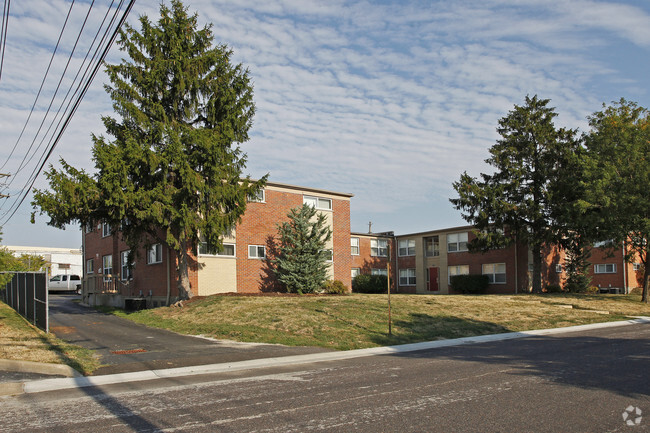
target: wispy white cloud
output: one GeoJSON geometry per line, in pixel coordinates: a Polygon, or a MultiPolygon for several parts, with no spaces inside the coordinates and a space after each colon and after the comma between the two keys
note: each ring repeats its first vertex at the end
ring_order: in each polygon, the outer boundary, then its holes
{"type": "MultiPolygon", "coordinates": [[[[599,108],[600,103],[622,95],[648,107],[650,100],[645,80],[625,66],[623,62],[634,62],[647,71],[650,40],[650,8],[634,2],[520,0],[443,2],[255,1],[195,0],[187,5],[198,13],[200,22],[212,24],[216,43],[224,43],[234,50],[234,60],[248,67],[254,81],[257,112],[250,140],[242,146],[249,156],[248,170],[256,177],[270,171],[272,180],[355,193],[352,205],[352,230],[365,230],[367,220],[374,220],[374,229],[408,232],[463,223],[458,214],[450,208],[451,184],[465,170],[474,175],[490,169],[484,163],[488,148],[497,140],[496,121],[530,94],[552,99],[561,126],[585,128],[585,116],[599,108]]],[[[27,0],[15,11],[21,30],[9,35],[6,68],[0,88],[2,98],[16,102],[0,106],[0,124],[7,136],[14,138],[42,73],[41,66],[57,35],[68,3],[27,0]]],[[[79,166],[90,166],[90,132],[103,133],[99,115],[111,113],[110,102],[100,86],[106,77],[98,76],[57,153],[79,166]]],[[[138,3],[130,21],[137,27],[137,16],[144,13],[157,20],[157,5],[138,3]]],[[[122,55],[114,50],[109,59],[116,62],[122,55]]]]}

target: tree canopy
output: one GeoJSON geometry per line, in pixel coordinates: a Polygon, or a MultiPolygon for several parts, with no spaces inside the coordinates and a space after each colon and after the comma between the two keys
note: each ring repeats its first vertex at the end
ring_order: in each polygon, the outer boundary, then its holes
{"type": "Polygon", "coordinates": [[[293,209],[288,213],[289,221],[278,225],[278,239],[277,256],[270,259],[276,277],[286,288],[288,292],[299,293],[312,293],[321,289],[326,279],[329,266],[327,262],[331,257],[331,251],[326,250],[326,244],[331,238],[332,232],[326,221],[326,216],[306,203],[302,207],[293,209]]]}
{"type": "Polygon", "coordinates": [[[111,83],[105,87],[113,102],[116,118],[106,116],[102,118],[107,133],[112,139],[93,134],[93,156],[96,172],[91,174],[73,167],[61,160],[62,170],[51,167],[46,173],[51,191],[35,191],[33,206],[50,217],[48,224],[61,228],[71,222],[86,224],[104,221],[119,229],[125,241],[132,249],[158,242],[164,243],[176,253],[179,296],[186,299],[193,295],[187,272],[202,237],[210,250],[220,250],[223,236],[234,227],[245,211],[247,199],[264,186],[266,176],[256,182],[242,175],[247,157],[238,146],[247,140],[255,111],[252,85],[248,70],[231,62],[232,51],[225,45],[213,46],[212,26],[198,27],[196,14],[191,15],[179,0],[172,0],[170,8],[161,3],[159,20],[154,24],[146,15],[140,18],[140,31],[128,25],[121,30],[118,45],[128,58],[106,68],[111,83]]]}
{"type": "Polygon", "coordinates": [[[603,109],[589,117],[590,131],[583,136],[588,156],[586,160],[586,181],[589,186],[584,207],[591,215],[598,240],[612,240],[614,246],[619,247],[625,244],[631,254],[639,256],[645,270],[642,301],[648,302],[649,273],[647,263],[650,247],[650,193],[648,189],[650,182],[650,112],[634,103],[622,99],[609,106],[603,105],[603,109]]]}
{"type": "Polygon", "coordinates": [[[563,195],[567,192],[562,186],[566,176],[570,174],[571,162],[580,146],[574,130],[555,127],[553,121],[557,115],[554,108],[548,106],[549,100],[526,96],[524,105],[517,106],[499,121],[497,130],[501,137],[489,150],[491,156],[485,161],[494,167],[494,174],[481,174],[480,179],[473,178],[465,172],[453,186],[459,197],[450,199],[455,208],[461,211],[463,218],[477,228],[477,239],[470,247],[475,250],[501,247],[513,242],[527,243],[533,252],[533,292],[541,293],[541,277],[542,245],[561,238],[559,233],[567,228],[562,227],[554,216],[557,204],[564,201],[563,195]]]}

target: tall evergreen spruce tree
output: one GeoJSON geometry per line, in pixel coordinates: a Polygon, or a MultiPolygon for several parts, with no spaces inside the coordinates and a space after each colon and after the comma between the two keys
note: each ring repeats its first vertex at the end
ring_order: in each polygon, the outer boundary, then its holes
{"type": "Polygon", "coordinates": [[[541,293],[541,278],[542,246],[546,243],[553,243],[562,237],[561,231],[565,229],[553,217],[554,208],[563,201],[560,178],[568,173],[566,160],[580,147],[572,130],[554,128],[553,120],[557,115],[552,107],[548,107],[549,100],[526,96],[524,106],[517,106],[499,121],[498,133],[502,136],[490,149],[491,157],[485,161],[496,169],[494,174],[481,174],[481,180],[473,178],[465,172],[453,186],[460,197],[449,199],[455,208],[462,211],[463,218],[477,228],[477,239],[471,248],[484,250],[504,246],[515,241],[528,244],[532,251],[533,259],[533,292],[541,293]]]}
{"type": "Polygon", "coordinates": [[[590,288],[591,280],[589,273],[591,250],[590,246],[583,242],[576,241],[568,248],[565,261],[565,268],[567,276],[564,286],[565,290],[576,293],[585,292],[590,288]]]}
{"type": "Polygon", "coordinates": [[[112,140],[93,135],[93,157],[97,173],[92,175],[72,167],[62,160],[62,171],[51,168],[46,174],[52,191],[36,191],[33,207],[50,216],[48,224],[59,227],[75,221],[85,224],[104,221],[121,230],[122,236],[134,252],[140,246],[161,242],[175,251],[179,295],[182,300],[194,296],[189,280],[189,270],[201,236],[212,251],[222,248],[222,236],[236,225],[245,210],[247,198],[263,187],[266,177],[256,182],[242,175],[246,160],[238,145],[246,141],[255,110],[252,85],[248,71],[230,61],[232,53],[225,45],[214,46],[210,26],[198,27],[196,14],[190,16],[180,0],[172,0],[171,7],[160,5],[160,20],[153,24],[146,15],[140,18],[140,31],[126,24],[117,44],[129,59],[106,67],[111,84],[105,86],[118,118],[103,116],[103,123],[112,140]]]}
{"type": "Polygon", "coordinates": [[[328,225],[324,214],[316,211],[314,207],[304,203],[301,208],[292,209],[288,215],[290,221],[282,223],[278,227],[279,244],[277,249],[279,254],[270,260],[277,278],[286,288],[288,292],[299,293],[313,293],[320,289],[327,278],[328,260],[332,252],[326,250],[326,243],[331,239],[332,231],[328,225]]]}

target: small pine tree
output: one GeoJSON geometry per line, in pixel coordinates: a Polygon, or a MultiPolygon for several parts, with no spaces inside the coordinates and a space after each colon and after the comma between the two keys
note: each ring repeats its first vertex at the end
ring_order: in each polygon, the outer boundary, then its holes
{"type": "Polygon", "coordinates": [[[328,260],[331,256],[331,252],[326,249],[326,244],[331,238],[332,232],[326,221],[325,214],[317,212],[313,206],[303,204],[303,206],[291,210],[288,215],[289,221],[278,225],[278,231],[279,243],[277,256],[270,259],[276,277],[286,288],[288,292],[303,294],[316,292],[320,289],[327,278],[328,260]]]}
{"type": "Polygon", "coordinates": [[[574,293],[587,292],[591,284],[591,278],[588,273],[588,271],[590,264],[589,259],[591,255],[591,251],[589,247],[580,242],[575,242],[567,251],[566,261],[565,262],[567,277],[564,287],[567,291],[574,293]]]}

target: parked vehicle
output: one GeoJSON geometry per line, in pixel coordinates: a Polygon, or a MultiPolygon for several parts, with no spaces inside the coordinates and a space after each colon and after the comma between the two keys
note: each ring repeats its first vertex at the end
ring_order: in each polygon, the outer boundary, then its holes
{"type": "Polygon", "coordinates": [[[49,280],[48,287],[48,291],[69,291],[80,292],[81,288],[81,279],[79,275],[70,274],[70,275],[59,274],[54,276],[49,280]]]}

